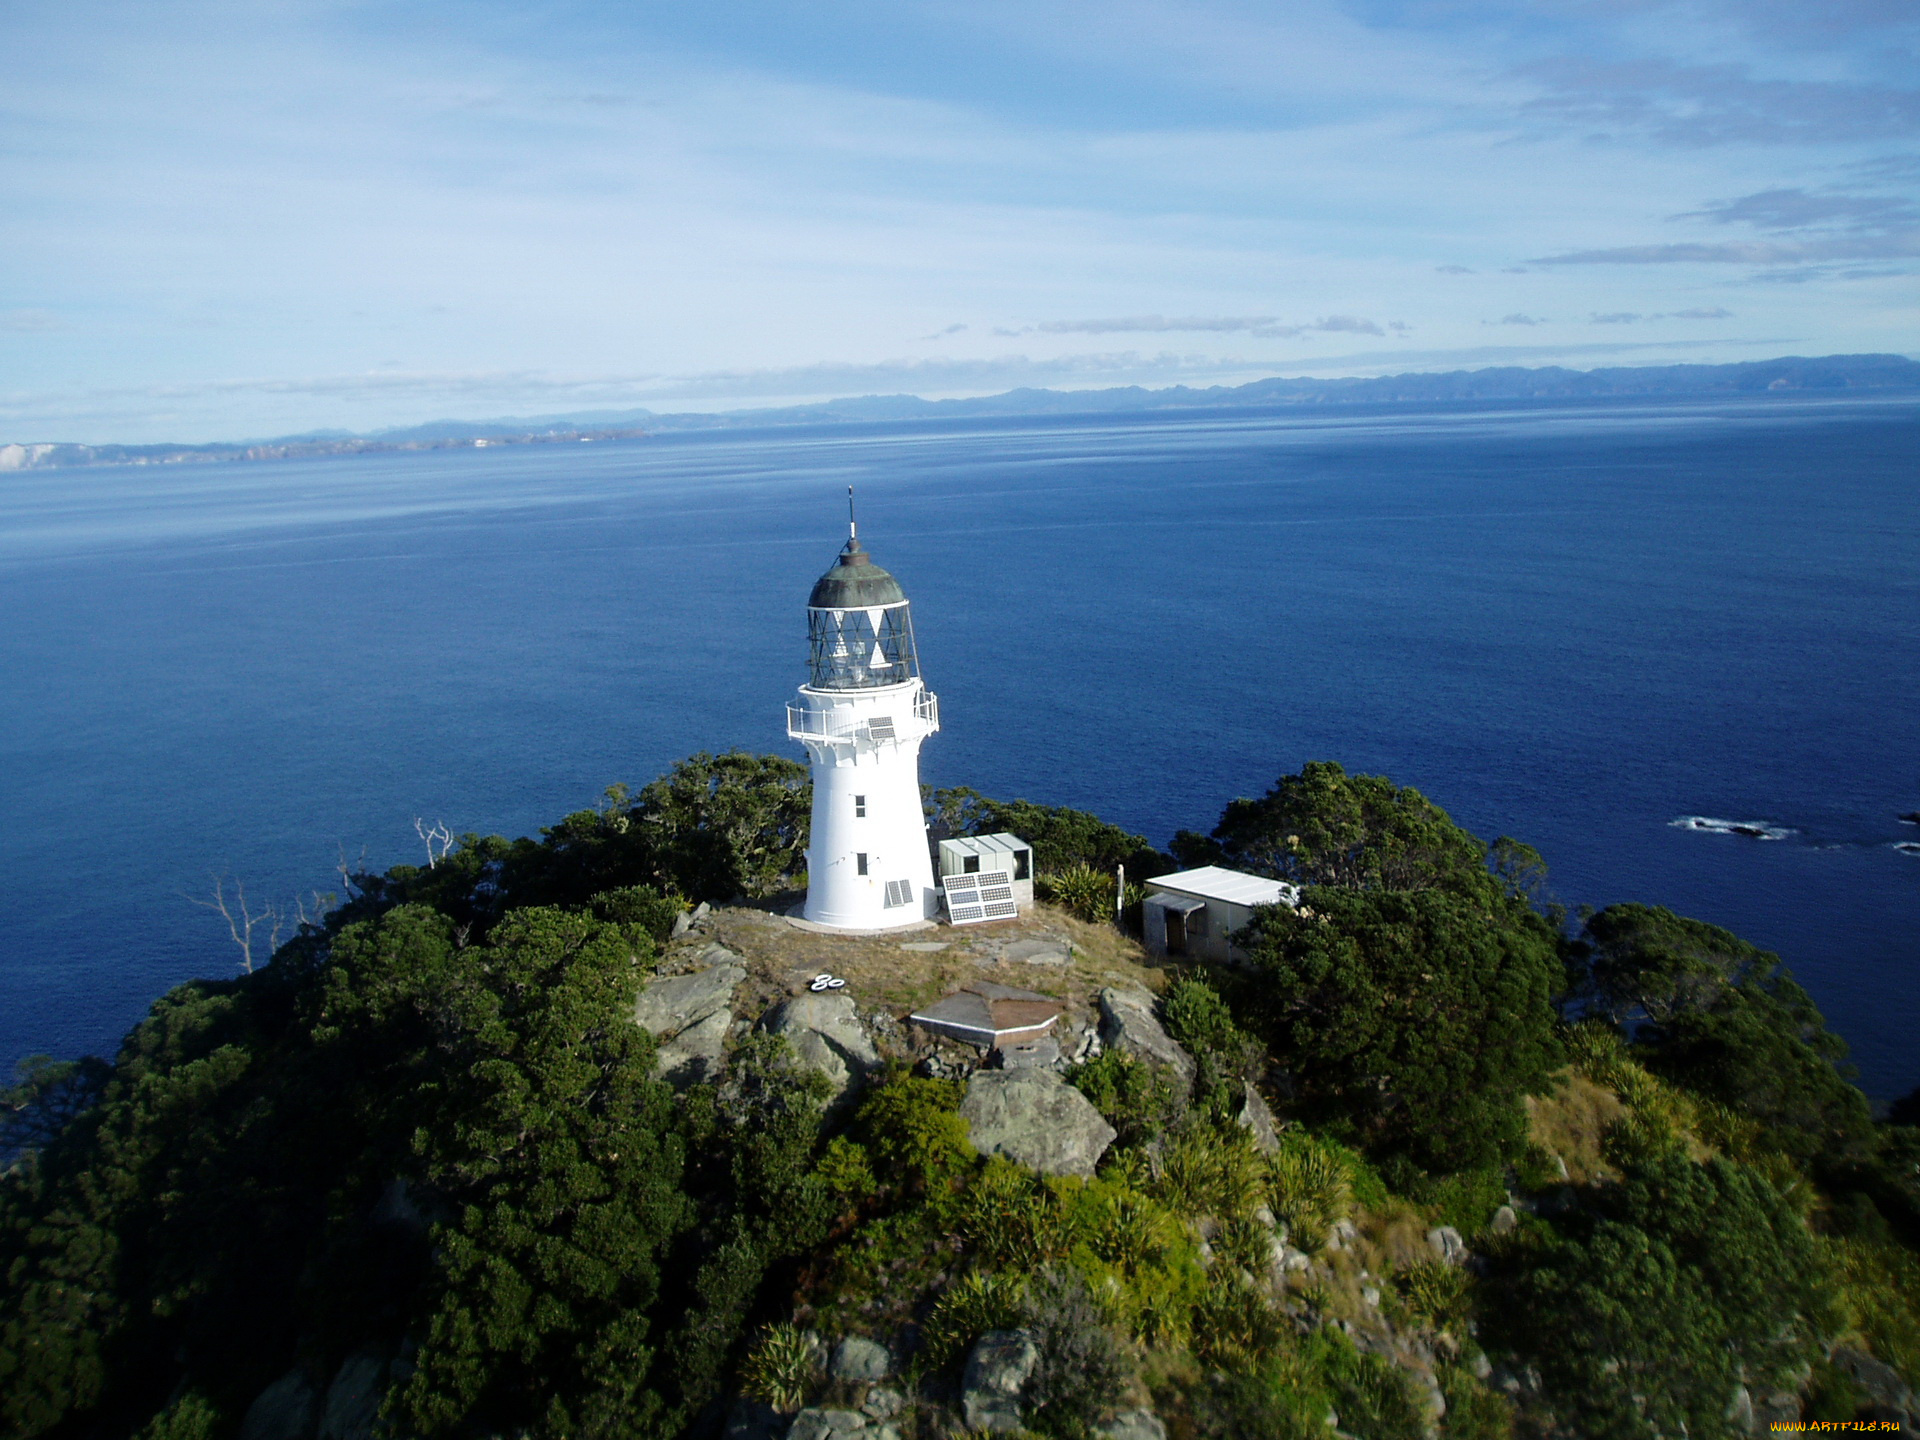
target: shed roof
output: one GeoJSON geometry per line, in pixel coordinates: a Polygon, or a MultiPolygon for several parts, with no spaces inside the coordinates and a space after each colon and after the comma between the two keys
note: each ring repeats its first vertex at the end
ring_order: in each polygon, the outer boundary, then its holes
{"type": "Polygon", "coordinates": [[[1199,868],[1150,878],[1143,883],[1149,893],[1164,890],[1247,907],[1277,903],[1293,906],[1298,900],[1298,887],[1288,883],[1213,866],[1199,868]]]}

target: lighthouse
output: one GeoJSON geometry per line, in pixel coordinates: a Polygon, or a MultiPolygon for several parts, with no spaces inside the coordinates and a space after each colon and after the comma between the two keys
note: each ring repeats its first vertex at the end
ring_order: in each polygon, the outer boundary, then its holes
{"type": "Polygon", "coordinates": [[[850,930],[879,930],[931,918],[938,912],[917,763],[922,740],[939,729],[937,700],[920,679],[909,604],[898,582],[864,551],[850,517],[849,538],[834,564],[815,584],[808,601],[809,677],[788,709],[788,734],[807,748],[812,772],[813,796],[808,889],[803,915],[810,922],[850,930]]]}

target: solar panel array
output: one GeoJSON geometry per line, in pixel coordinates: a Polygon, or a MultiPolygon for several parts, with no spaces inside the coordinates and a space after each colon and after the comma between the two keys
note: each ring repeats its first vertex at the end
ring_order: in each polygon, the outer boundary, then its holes
{"type": "Polygon", "coordinates": [[[950,922],[956,925],[1017,917],[1018,909],[1013,893],[1011,875],[1006,871],[986,871],[973,874],[944,875],[942,882],[950,922]]]}
{"type": "Polygon", "coordinates": [[[893,908],[909,904],[913,897],[913,881],[905,879],[887,881],[885,904],[887,908],[893,908]]]}

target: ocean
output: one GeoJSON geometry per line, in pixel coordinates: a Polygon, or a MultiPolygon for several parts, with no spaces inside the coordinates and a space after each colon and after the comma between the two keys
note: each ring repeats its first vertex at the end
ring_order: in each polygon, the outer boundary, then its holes
{"type": "Polygon", "coordinates": [[[857,486],[862,539],[913,599],[922,662],[946,727],[923,751],[925,781],[1089,809],[1163,843],[1314,758],[1412,783],[1477,833],[1533,843],[1568,906],[1642,900],[1719,924],[1782,955],[1853,1049],[1865,1090],[1883,1102],[1920,1084],[1920,828],[1897,819],[1920,804],[1920,402],[1767,398],[1208,412],[675,433],[624,443],[524,446],[308,461],[14,472],[0,484],[0,1055],[109,1053],[154,997],[185,978],[234,974],[238,957],[218,916],[196,904],[227,876],[257,905],[337,889],[336,864],[420,862],[422,826],[525,834],[702,748],[789,752],[782,705],[805,671],[805,596],[844,538],[845,486],[857,486]]]}

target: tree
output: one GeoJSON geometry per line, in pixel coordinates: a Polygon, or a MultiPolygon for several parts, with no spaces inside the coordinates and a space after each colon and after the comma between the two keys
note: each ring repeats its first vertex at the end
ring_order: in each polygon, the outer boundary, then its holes
{"type": "Polygon", "coordinates": [[[647,847],[654,880],[693,898],[721,902],[739,896],[764,897],[793,886],[803,871],[810,827],[811,787],[808,768],[790,758],[734,752],[713,756],[703,752],[678,763],[672,771],[644,787],[617,819],[623,819],[647,847]]]}
{"type": "Polygon", "coordinates": [[[1859,1160],[1874,1149],[1871,1113],[1864,1096],[1851,1084],[1845,1043],[1826,1029],[1820,1010],[1774,956],[1717,927],[1676,915],[1665,908],[1623,903],[1589,916],[1583,928],[1579,993],[1583,1001],[1618,1025],[1636,1027],[1636,1045],[1650,1066],[1682,1086],[1760,1120],[1772,1145],[1804,1164],[1819,1156],[1830,1162],[1859,1160]]]}
{"type": "Polygon", "coordinates": [[[1172,845],[1183,865],[1218,863],[1303,884],[1365,889],[1411,890],[1440,887],[1471,895],[1490,889],[1486,845],[1451,821],[1445,812],[1411,787],[1399,787],[1383,776],[1350,775],[1336,762],[1310,762],[1296,775],[1282,776],[1263,798],[1230,801],[1210,838],[1182,831],[1172,845]]]}
{"type": "Polygon", "coordinates": [[[1721,1158],[1700,1166],[1673,1149],[1629,1165],[1624,1183],[1588,1195],[1589,1209],[1573,1212],[1535,1263],[1501,1280],[1509,1304],[1495,1310],[1495,1338],[1539,1368],[1551,1407],[1564,1430],[1602,1440],[1649,1440],[1660,1435],[1727,1436],[1727,1406],[1739,1383],[1753,1390],[1793,1388],[1834,1324],[1830,1294],[1805,1226],[1788,1202],[1755,1170],[1721,1158]]]}
{"type": "Polygon", "coordinates": [[[1560,1060],[1552,998],[1560,973],[1554,938],[1545,923],[1522,905],[1482,890],[1476,899],[1442,890],[1368,891],[1321,886],[1303,892],[1300,909],[1264,907],[1242,940],[1260,982],[1249,987],[1250,1012],[1310,1112],[1373,1145],[1405,1154],[1421,1165],[1448,1171],[1480,1166],[1513,1152],[1526,1132],[1522,1095],[1541,1092],[1560,1060]]]}

